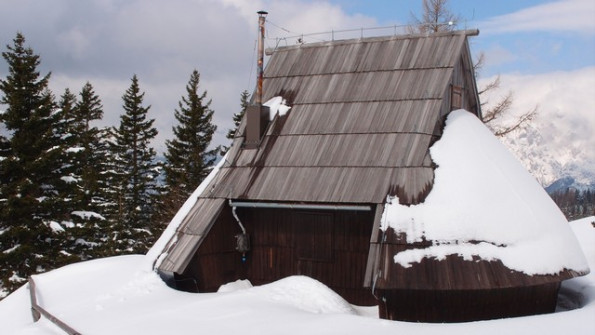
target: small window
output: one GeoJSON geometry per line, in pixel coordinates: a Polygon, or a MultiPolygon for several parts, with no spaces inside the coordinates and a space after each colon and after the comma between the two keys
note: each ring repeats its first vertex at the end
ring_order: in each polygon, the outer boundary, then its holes
{"type": "Polygon", "coordinates": [[[332,261],[332,239],[333,215],[325,213],[296,213],[293,227],[295,246],[298,259],[316,261],[332,261]]]}
{"type": "Polygon", "coordinates": [[[451,87],[451,110],[455,110],[463,108],[463,88],[459,86],[453,85],[451,87]]]}

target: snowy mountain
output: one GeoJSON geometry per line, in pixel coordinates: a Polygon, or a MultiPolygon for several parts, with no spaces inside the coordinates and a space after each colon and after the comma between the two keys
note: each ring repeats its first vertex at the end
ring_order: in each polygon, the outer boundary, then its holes
{"type": "MultiPolygon", "coordinates": [[[[526,128],[515,131],[502,140],[513,153],[537,180],[545,187],[565,177],[570,177],[574,179],[572,186],[580,189],[590,185],[595,185],[595,126],[595,96],[592,91],[595,84],[595,66],[570,72],[561,71],[547,74],[529,75],[516,73],[501,75],[501,87],[485,94],[481,99],[486,105],[481,108],[485,111],[494,106],[508,93],[513,93],[513,103],[509,112],[496,122],[505,125],[510,125],[522,114],[536,108],[536,116],[526,128]]],[[[478,83],[478,87],[484,87],[496,77],[482,79],[478,83]]]]}
{"type": "Polygon", "coordinates": [[[524,128],[509,134],[501,140],[525,167],[546,189],[550,193],[554,191],[571,187],[580,190],[595,189],[595,163],[585,148],[573,143],[571,137],[549,135],[551,126],[536,119],[533,123],[524,128]]]}
{"type": "Polygon", "coordinates": [[[581,191],[584,191],[588,189],[595,190],[595,183],[591,182],[588,184],[577,182],[574,178],[568,175],[559,179],[558,179],[544,189],[550,194],[557,192],[563,192],[569,189],[573,189],[581,191]]]}

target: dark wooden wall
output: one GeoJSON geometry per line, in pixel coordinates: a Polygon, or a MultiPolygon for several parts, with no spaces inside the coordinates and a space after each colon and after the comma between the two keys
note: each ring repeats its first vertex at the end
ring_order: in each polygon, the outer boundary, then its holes
{"type": "Polygon", "coordinates": [[[199,292],[213,292],[217,290],[220,285],[240,279],[246,279],[247,266],[242,260],[241,254],[235,250],[236,246],[236,242],[235,235],[241,233],[241,230],[234,218],[230,209],[224,208],[219,217],[209,232],[185,271],[180,277],[185,282],[192,282],[194,279],[199,292]]]}
{"type": "Polygon", "coordinates": [[[370,287],[363,286],[374,212],[314,211],[305,211],[282,209],[237,209],[238,215],[250,235],[251,249],[242,260],[242,254],[235,250],[236,244],[235,236],[241,231],[229,208],[225,208],[213,226],[184,273],[176,276],[178,288],[191,291],[210,292],[216,291],[220,285],[240,279],[248,279],[255,285],[261,285],[293,275],[306,275],[321,281],[351,303],[358,305],[380,305],[380,317],[387,319],[420,322],[458,322],[491,319],[554,312],[560,283],[493,289],[445,289],[441,290],[417,289],[376,289],[378,300],[372,295],[370,287]]]}
{"type": "Polygon", "coordinates": [[[378,295],[384,298],[385,303],[380,303],[380,316],[385,319],[418,322],[463,322],[503,318],[555,312],[559,283],[551,283],[542,285],[501,289],[481,290],[393,290],[378,291],[378,295]]]}
{"type": "Polygon", "coordinates": [[[196,278],[198,289],[202,292],[216,291],[221,284],[241,279],[249,279],[253,285],[261,285],[292,275],[304,275],[317,279],[331,288],[351,303],[359,305],[376,305],[377,301],[373,296],[370,289],[363,286],[366,265],[373,222],[373,211],[362,212],[344,211],[309,211],[285,209],[256,209],[238,208],[237,213],[250,236],[251,249],[247,254],[244,262],[241,254],[235,250],[235,235],[242,232],[231,214],[231,209],[226,208],[205,239],[182,277],[187,279],[196,278]]]}

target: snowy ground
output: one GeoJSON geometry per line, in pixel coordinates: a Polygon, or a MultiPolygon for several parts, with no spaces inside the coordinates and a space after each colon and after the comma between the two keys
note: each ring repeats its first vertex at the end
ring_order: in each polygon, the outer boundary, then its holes
{"type": "MultiPolygon", "coordinates": [[[[553,314],[487,321],[453,324],[424,324],[381,320],[371,315],[374,311],[351,306],[322,284],[306,277],[290,277],[268,285],[246,288],[245,283],[231,284],[224,292],[195,294],[175,291],[167,287],[151,269],[151,263],[145,255],[115,257],[74,264],[35,277],[40,305],[83,334],[188,334],[192,333],[211,334],[440,334],[561,334],[595,334],[595,273],[565,282],[562,288],[559,311],[553,314]]],[[[44,318],[34,324],[31,316],[28,286],[27,284],[0,302],[0,334],[63,334],[60,330],[44,318]]],[[[591,269],[595,269],[595,229],[592,224],[595,216],[570,223],[587,257],[591,269]]]]}

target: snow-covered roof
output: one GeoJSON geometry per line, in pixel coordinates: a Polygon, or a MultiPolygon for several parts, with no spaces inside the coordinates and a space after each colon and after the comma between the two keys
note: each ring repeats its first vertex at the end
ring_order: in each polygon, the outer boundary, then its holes
{"type": "MultiPolygon", "coordinates": [[[[528,282],[557,281],[590,271],[576,239],[562,213],[540,185],[521,165],[495,136],[476,117],[465,111],[459,110],[451,113],[448,117],[442,138],[430,148],[431,158],[437,165],[433,187],[423,203],[415,205],[401,205],[397,197],[388,197],[381,223],[381,229],[394,237],[387,242],[410,246],[396,250],[391,261],[397,264],[394,276],[401,278],[410,270],[410,276],[416,275],[421,262],[438,261],[454,264],[463,261],[476,262],[478,268],[499,268],[482,279],[483,271],[475,271],[469,275],[477,281],[471,284],[466,280],[460,280],[460,284],[473,287],[518,285],[522,276],[528,282]]],[[[448,270],[436,272],[436,277],[447,276],[448,270]]]]}

